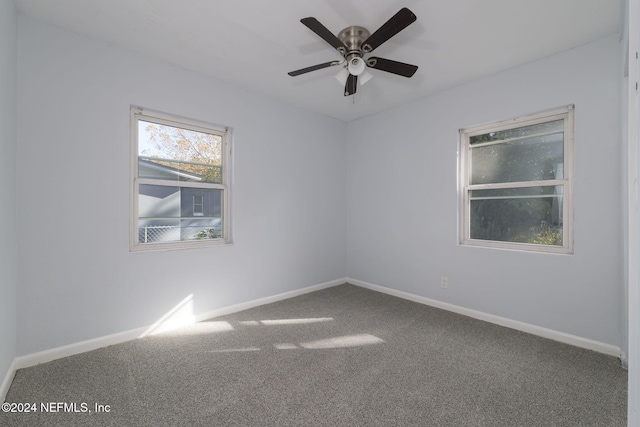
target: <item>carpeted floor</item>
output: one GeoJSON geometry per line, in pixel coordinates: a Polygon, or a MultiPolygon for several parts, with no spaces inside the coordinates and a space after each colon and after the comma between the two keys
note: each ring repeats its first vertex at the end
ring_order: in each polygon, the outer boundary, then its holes
{"type": "Polygon", "coordinates": [[[0,413],[0,426],[459,426],[626,426],[627,374],[617,359],[347,284],[207,321],[175,331],[85,353],[18,371],[5,401],[13,403],[35,403],[37,412],[15,414],[0,413]],[[96,412],[96,404],[103,405],[104,412],[96,412]],[[60,411],[44,413],[43,409],[60,411]]]}

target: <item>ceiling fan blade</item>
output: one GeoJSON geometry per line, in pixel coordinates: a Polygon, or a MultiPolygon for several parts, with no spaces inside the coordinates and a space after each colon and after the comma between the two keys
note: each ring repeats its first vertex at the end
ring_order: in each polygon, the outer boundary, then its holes
{"type": "Polygon", "coordinates": [[[303,24],[332,46],[342,55],[344,56],[347,51],[347,48],[342,41],[339,40],[336,35],[335,35],[323,25],[315,18],[311,17],[301,19],[301,23],[303,24]]]}
{"type": "Polygon", "coordinates": [[[417,17],[412,11],[405,7],[398,12],[377,30],[366,39],[362,44],[362,50],[366,53],[371,52],[412,23],[416,21],[417,17]]]}
{"type": "Polygon", "coordinates": [[[303,74],[321,69],[326,68],[333,66],[338,65],[342,63],[341,61],[332,61],[320,64],[289,72],[288,75],[293,76],[297,76],[303,74]]]}
{"type": "Polygon", "coordinates": [[[418,69],[418,66],[391,60],[383,58],[376,57],[372,57],[366,60],[368,66],[372,68],[406,77],[412,77],[418,69]]]}
{"type": "Polygon", "coordinates": [[[352,95],[356,93],[358,76],[357,76],[350,74],[349,75],[346,82],[344,96],[348,96],[352,95]]]}

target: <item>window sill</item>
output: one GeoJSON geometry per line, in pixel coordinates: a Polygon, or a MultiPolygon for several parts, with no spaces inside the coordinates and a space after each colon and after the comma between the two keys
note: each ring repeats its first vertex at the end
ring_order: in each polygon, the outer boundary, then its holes
{"type": "Polygon", "coordinates": [[[574,253],[572,247],[560,246],[555,246],[523,243],[491,241],[472,239],[467,239],[460,242],[460,246],[505,250],[525,252],[531,252],[545,254],[556,254],[571,255],[574,253]]]}
{"type": "Polygon", "coordinates": [[[218,239],[205,239],[201,240],[193,240],[159,243],[130,244],[130,252],[146,252],[169,251],[195,249],[230,246],[234,244],[232,240],[218,239]]]}

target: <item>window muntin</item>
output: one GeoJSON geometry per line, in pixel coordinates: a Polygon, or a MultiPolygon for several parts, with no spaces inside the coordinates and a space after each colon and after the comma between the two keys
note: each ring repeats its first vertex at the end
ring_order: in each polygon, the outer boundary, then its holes
{"type": "Polygon", "coordinates": [[[132,217],[131,250],[172,249],[230,242],[229,209],[229,179],[230,151],[228,130],[190,120],[132,107],[132,144],[133,148],[132,165],[133,184],[132,193],[132,217]]]}
{"type": "Polygon", "coordinates": [[[571,253],[573,249],[572,216],[572,181],[573,106],[565,108],[498,123],[461,130],[461,244],[551,252],[571,253]]]}

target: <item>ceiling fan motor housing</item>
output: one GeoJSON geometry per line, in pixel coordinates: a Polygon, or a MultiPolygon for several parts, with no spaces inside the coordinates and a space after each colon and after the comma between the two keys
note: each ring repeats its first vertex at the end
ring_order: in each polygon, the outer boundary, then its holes
{"type": "Polygon", "coordinates": [[[362,43],[369,38],[370,34],[366,28],[358,26],[351,26],[342,30],[338,35],[338,39],[344,43],[348,50],[346,53],[345,58],[348,60],[355,55],[361,57],[363,53],[361,49],[362,43]]]}

